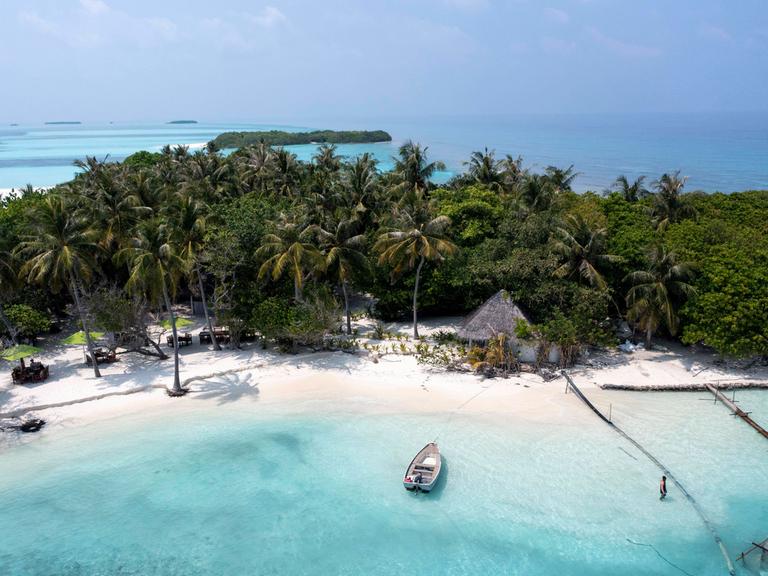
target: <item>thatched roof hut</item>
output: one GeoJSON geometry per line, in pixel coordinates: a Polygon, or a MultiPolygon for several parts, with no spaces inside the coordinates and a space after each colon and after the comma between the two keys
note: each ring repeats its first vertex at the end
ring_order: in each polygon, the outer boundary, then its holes
{"type": "Polygon", "coordinates": [[[480,342],[487,341],[503,332],[514,339],[517,320],[529,321],[512,299],[510,294],[504,290],[500,290],[464,320],[461,327],[457,330],[457,334],[460,338],[474,342],[480,342]]]}

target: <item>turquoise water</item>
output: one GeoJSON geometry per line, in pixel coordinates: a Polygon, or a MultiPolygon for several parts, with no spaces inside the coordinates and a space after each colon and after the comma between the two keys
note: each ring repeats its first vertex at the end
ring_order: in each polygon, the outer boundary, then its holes
{"type": "MultiPolygon", "coordinates": [[[[523,156],[527,165],[538,171],[551,164],[564,167],[573,164],[580,175],[574,183],[577,190],[603,190],[621,173],[633,178],[644,174],[652,180],[664,172],[679,169],[690,178],[687,189],[730,192],[747,189],[768,188],[768,114],[738,114],[556,115],[526,115],[389,118],[317,118],[285,120],[281,123],[202,123],[194,125],[171,125],[159,123],[126,123],[53,126],[40,124],[0,127],[0,189],[26,185],[45,186],[68,180],[74,173],[72,161],[87,155],[118,160],[140,149],[158,150],[165,144],[193,144],[207,141],[223,131],[279,129],[292,130],[319,128],[344,129],[385,129],[393,135],[393,144],[343,145],[339,151],[347,157],[369,152],[379,159],[382,170],[390,169],[398,145],[409,137],[429,147],[431,158],[445,161],[448,169],[435,177],[439,183],[465,169],[464,163],[474,149],[493,148],[500,157],[507,153],[523,156]]],[[[314,146],[290,147],[302,159],[309,159],[315,150],[314,146]]]]}
{"type": "MultiPolygon", "coordinates": [[[[12,448],[0,454],[0,566],[5,576],[124,574],[147,575],[322,574],[555,574],[560,575],[681,574],[669,561],[692,575],[724,574],[722,558],[698,518],[673,487],[666,502],[657,500],[658,470],[598,420],[576,418],[584,408],[575,401],[552,424],[490,415],[431,415],[366,413],[354,406],[313,404],[311,413],[291,413],[271,404],[200,406],[187,411],[125,418],[67,431],[50,429],[30,443],[12,448]],[[429,495],[405,493],[399,480],[411,455],[439,432],[446,470],[436,491],[429,495]],[[627,539],[655,546],[665,560],[648,547],[631,544],[627,539]]],[[[596,402],[612,402],[614,418],[653,449],[696,496],[734,556],[752,540],[767,535],[768,443],[721,408],[686,394],[599,394],[596,402]]],[[[755,395],[751,409],[768,412],[768,395],[755,395]]]]}

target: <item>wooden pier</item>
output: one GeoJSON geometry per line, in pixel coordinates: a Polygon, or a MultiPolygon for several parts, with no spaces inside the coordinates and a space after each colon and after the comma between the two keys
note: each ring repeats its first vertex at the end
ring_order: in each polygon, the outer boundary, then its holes
{"type": "Polygon", "coordinates": [[[754,421],[749,415],[749,413],[745,412],[736,406],[734,402],[726,397],[720,390],[711,385],[707,384],[706,386],[707,390],[713,394],[717,400],[718,400],[731,410],[733,415],[738,416],[765,438],[768,439],[768,431],[754,421]]]}

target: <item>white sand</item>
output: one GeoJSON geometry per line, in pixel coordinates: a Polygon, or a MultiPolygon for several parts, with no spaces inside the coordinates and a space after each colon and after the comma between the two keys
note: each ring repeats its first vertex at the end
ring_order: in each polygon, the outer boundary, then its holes
{"type": "MultiPolygon", "coordinates": [[[[319,405],[338,401],[345,409],[394,412],[450,412],[456,410],[481,414],[503,414],[518,418],[545,421],[592,417],[578,406],[573,395],[564,396],[564,382],[562,378],[547,383],[533,373],[506,378],[484,379],[474,374],[451,372],[418,364],[412,356],[388,354],[375,363],[364,350],[354,354],[331,352],[285,355],[263,350],[256,344],[245,344],[243,350],[218,352],[199,344],[196,334],[203,327],[200,321],[189,329],[195,335],[193,345],[181,348],[181,375],[192,391],[184,398],[168,398],[162,388],[172,384],[173,361],[135,355],[122,355],[117,363],[101,366],[103,378],[94,378],[92,369],[84,365],[82,347],[48,346],[40,359],[50,366],[51,376],[46,382],[21,386],[10,384],[10,365],[3,364],[4,381],[0,387],[0,415],[7,416],[33,411],[52,426],[73,427],[115,416],[154,410],[181,409],[204,402],[210,405],[240,403],[244,406],[279,406],[291,411],[313,410],[319,405]]],[[[705,381],[754,381],[768,384],[768,371],[765,367],[748,371],[714,365],[715,356],[679,348],[672,351],[638,351],[630,355],[619,352],[588,356],[585,362],[600,366],[578,366],[572,373],[575,381],[586,389],[605,384],[675,384],[705,381]]],[[[456,327],[456,319],[428,320],[420,331],[424,334],[456,327]]],[[[385,329],[403,334],[411,333],[408,325],[390,323],[385,329]]],[[[357,322],[361,336],[369,335],[372,321],[357,322]]]]}

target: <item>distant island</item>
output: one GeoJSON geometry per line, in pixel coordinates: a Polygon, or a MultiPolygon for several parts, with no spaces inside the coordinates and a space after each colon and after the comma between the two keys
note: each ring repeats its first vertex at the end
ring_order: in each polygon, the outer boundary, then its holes
{"type": "Polygon", "coordinates": [[[46,125],[79,125],[83,123],[79,121],[78,121],[51,121],[43,123],[46,125]]]}
{"type": "Polygon", "coordinates": [[[199,123],[195,120],[172,120],[174,121],[169,121],[168,124],[195,124],[199,123]]]}
{"type": "Polygon", "coordinates": [[[367,131],[344,131],[322,130],[307,132],[291,132],[273,130],[269,131],[235,132],[225,132],[216,137],[212,142],[219,149],[241,148],[245,146],[257,144],[261,142],[273,146],[325,143],[333,144],[391,142],[392,138],[390,134],[383,130],[367,131]]]}

